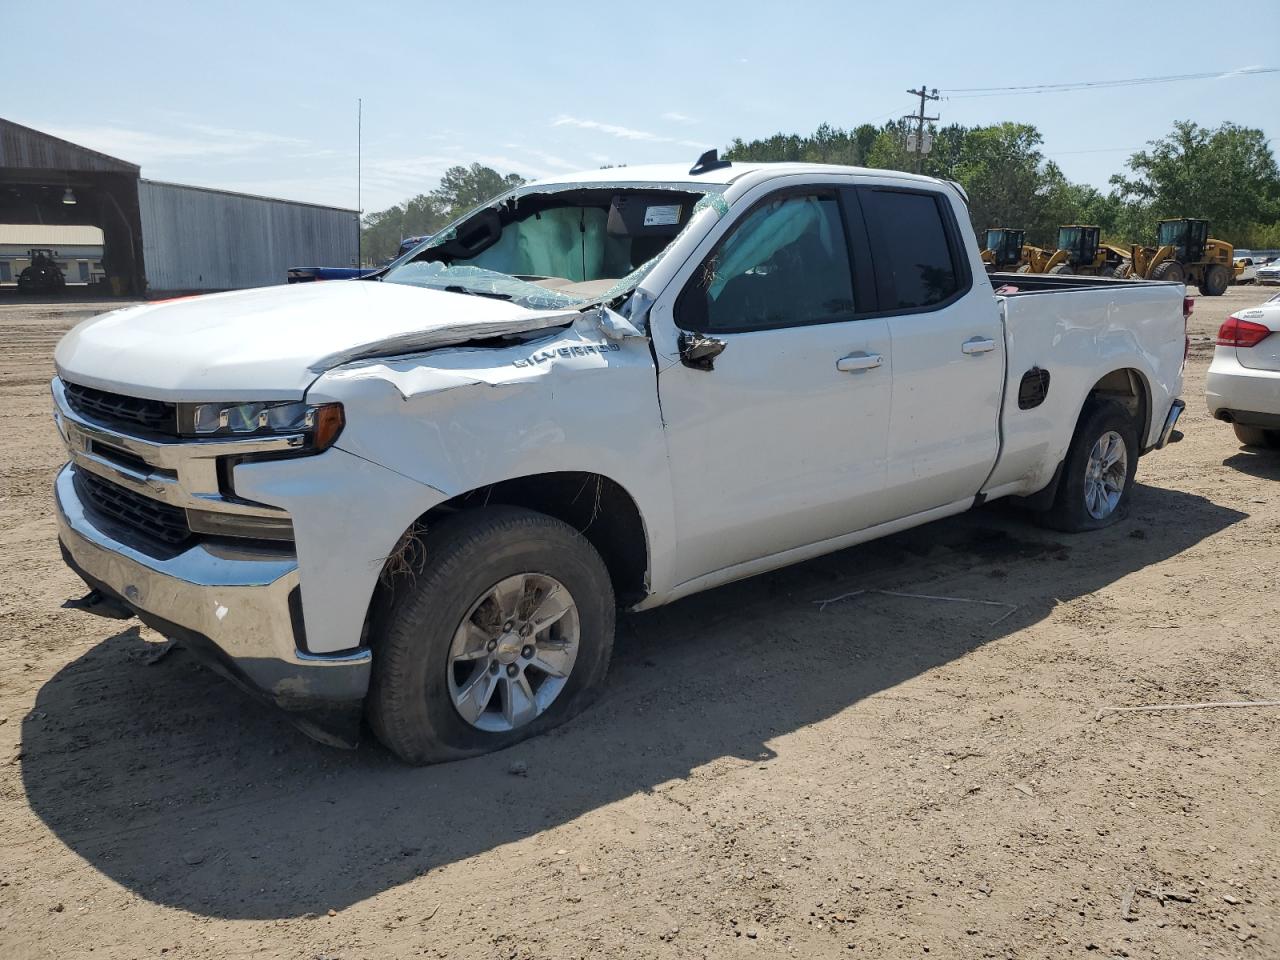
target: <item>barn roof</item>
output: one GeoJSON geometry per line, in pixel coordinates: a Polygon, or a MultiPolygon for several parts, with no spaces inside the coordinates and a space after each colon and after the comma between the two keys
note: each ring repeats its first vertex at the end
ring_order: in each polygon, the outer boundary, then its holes
{"type": "Polygon", "coordinates": [[[0,117],[0,168],[40,170],[61,170],[139,175],[139,166],[4,119],[0,117]]]}

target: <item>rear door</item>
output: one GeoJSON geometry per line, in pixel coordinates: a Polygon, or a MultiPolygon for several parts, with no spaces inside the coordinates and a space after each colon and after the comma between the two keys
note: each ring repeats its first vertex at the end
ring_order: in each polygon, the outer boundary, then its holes
{"type": "Polygon", "coordinates": [[[887,319],[893,358],[892,410],[887,445],[887,491],[897,517],[915,514],[977,494],[992,469],[999,451],[999,416],[1005,365],[1004,332],[989,280],[976,275],[960,230],[968,230],[966,209],[946,192],[925,187],[867,186],[857,188],[870,239],[881,315],[887,319]]]}

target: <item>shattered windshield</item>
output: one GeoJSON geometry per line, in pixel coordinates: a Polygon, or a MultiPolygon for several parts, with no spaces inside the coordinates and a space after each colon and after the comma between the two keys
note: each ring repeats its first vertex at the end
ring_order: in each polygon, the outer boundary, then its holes
{"type": "Polygon", "coordinates": [[[411,250],[382,275],[383,280],[513,301],[536,310],[572,308],[621,296],[636,286],[664,250],[703,208],[711,207],[718,215],[724,211],[719,185],[713,188],[715,203],[710,203],[708,187],[658,184],[591,185],[519,189],[474,212],[411,250]]]}

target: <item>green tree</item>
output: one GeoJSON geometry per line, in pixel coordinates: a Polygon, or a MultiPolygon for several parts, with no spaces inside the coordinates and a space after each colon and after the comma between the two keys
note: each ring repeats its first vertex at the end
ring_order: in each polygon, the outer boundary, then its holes
{"type": "Polygon", "coordinates": [[[490,168],[474,162],[469,166],[454,166],[445,171],[438,186],[429,193],[416,196],[400,204],[364,215],[362,226],[362,246],[365,263],[382,263],[395,255],[402,240],[409,237],[428,235],[436,232],[468,211],[526,182],[516,174],[502,175],[490,168]]]}
{"type": "MultiPolygon", "coordinates": [[[[1280,172],[1263,131],[1227,122],[1212,130],[1189,121],[1178,121],[1169,135],[1150,142],[1149,149],[1134,153],[1127,162],[1130,175],[1118,174],[1110,179],[1121,199],[1130,206],[1134,224],[1155,229],[1152,221],[1162,218],[1196,217],[1210,219],[1213,235],[1226,239],[1267,230],[1264,226],[1280,222],[1280,172]]],[[[1150,244],[1155,237],[1148,234],[1140,239],[1150,244]]]]}
{"type": "Polygon", "coordinates": [[[526,182],[524,178],[514,173],[503,176],[492,169],[479,163],[473,163],[468,167],[459,165],[448,168],[441,178],[439,186],[429,195],[453,219],[526,182]]]}

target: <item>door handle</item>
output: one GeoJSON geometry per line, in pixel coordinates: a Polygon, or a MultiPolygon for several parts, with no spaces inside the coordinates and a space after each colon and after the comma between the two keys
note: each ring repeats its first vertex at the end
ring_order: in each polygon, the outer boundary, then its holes
{"type": "Polygon", "coordinates": [[[981,354],[993,351],[996,345],[994,340],[989,338],[973,337],[963,343],[961,348],[963,353],[967,355],[974,355],[981,354]]]}
{"type": "Polygon", "coordinates": [[[857,372],[871,369],[881,366],[883,359],[881,355],[858,352],[838,359],[836,367],[839,372],[857,372]]]}

